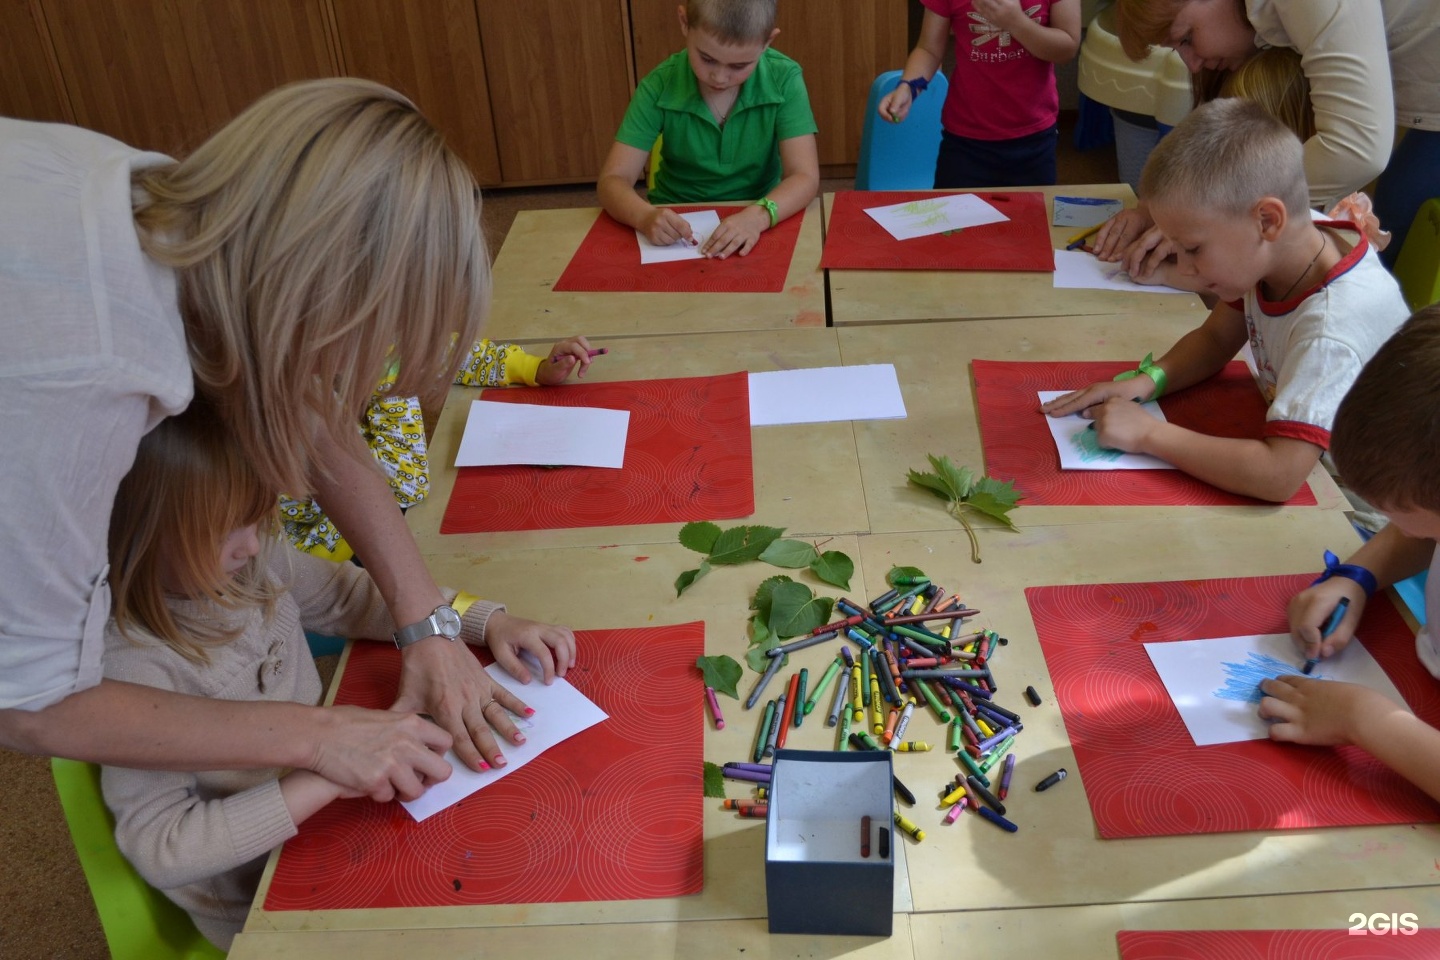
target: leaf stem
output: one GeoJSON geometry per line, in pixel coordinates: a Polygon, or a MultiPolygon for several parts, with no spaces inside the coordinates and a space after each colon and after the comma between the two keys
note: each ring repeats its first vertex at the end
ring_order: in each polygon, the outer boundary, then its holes
{"type": "Polygon", "coordinates": [[[972,552],[972,562],[979,565],[982,561],[980,555],[980,547],[976,533],[964,515],[965,504],[961,501],[951,501],[949,505],[949,511],[963,526],[970,540],[972,552]]]}

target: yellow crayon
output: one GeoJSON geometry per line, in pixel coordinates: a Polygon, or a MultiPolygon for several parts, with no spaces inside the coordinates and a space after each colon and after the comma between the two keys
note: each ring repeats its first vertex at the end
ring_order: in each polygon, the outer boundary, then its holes
{"type": "Polygon", "coordinates": [[[900,752],[929,752],[932,748],[928,742],[921,741],[906,741],[899,744],[896,749],[900,752]]]}
{"type": "Polygon", "coordinates": [[[865,692],[862,687],[861,674],[861,668],[858,662],[852,668],[852,681],[851,685],[852,705],[852,721],[863,722],[865,692]]]}
{"type": "Polygon", "coordinates": [[[946,806],[950,806],[956,803],[967,794],[964,786],[957,786],[954,790],[941,799],[941,803],[946,806]]]}
{"type": "Polygon", "coordinates": [[[875,735],[883,735],[885,727],[884,706],[878,677],[872,672],[870,679],[870,707],[872,715],[872,725],[875,735]]]}
{"type": "Polygon", "coordinates": [[[893,812],[894,823],[902,830],[911,836],[918,842],[923,840],[925,836],[924,832],[915,824],[903,816],[898,812],[893,812]]]}

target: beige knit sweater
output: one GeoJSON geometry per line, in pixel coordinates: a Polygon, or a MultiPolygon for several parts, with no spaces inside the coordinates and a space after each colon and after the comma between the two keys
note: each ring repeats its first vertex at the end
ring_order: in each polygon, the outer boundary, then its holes
{"type": "MultiPolygon", "coordinates": [[[[184,773],[140,770],[106,766],[101,774],[104,799],[116,818],[117,843],[142,876],[188,912],[202,933],[224,950],[243,925],[269,851],[297,832],[284,805],[275,769],[184,773]]],[[[112,623],[107,631],[103,668],[105,677],[201,696],[235,700],[290,701],[318,705],[323,690],[303,630],[330,635],[388,638],[395,628],[381,596],[368,574],[351,564],[336,564],[277,545],[272,552],[268,574],[287,588],[268,622],[255,609],[242,614],[244,633],[232,643],[212,649],[209,666],[192,665],[155,638],[136,644],[121,636],[112,623]]],[[[490,614],[504,606],[478,601],[462,616],[462,640],[480,644],[490,614]]]]}

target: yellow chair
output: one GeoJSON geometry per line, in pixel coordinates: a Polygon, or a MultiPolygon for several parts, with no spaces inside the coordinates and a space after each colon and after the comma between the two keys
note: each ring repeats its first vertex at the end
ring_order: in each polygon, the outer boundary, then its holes
{"type": "Polygon", "coordinates": [[[1395,263],[1394,272],[1408,305],[1413,311],[1440,301],[1440,198],[1431,198],[1421,205],[1411,226],[1395,263]]]}
{"type": "Polygon", "coordinates": [[[222,960],[227,955],[201,936],[186,912],[144,881],[119,850],[114,837],[114,821],[101,796],[99,765],[54,757],[52,761],[52,773],[75,847],[102,925],[112,960],[222,960]]]}

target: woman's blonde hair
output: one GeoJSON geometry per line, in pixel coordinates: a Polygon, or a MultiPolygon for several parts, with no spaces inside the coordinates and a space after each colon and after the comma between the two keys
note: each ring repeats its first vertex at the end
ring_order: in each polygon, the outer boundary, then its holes
{"type": "Polygon", "coordinates": [[[135,217],[142,247],[153,259],[177,269],[179,297],[198,389],[214,398],[220,414],[267,487],[297,493],[313,491],[313,470],[326,468],[318,456],[322,429],[337,441],[347,441],[389,365],[399,362],[398,394],[432,396],[450,382],[488,307],[491,269],[479,219],[479,191],[469,170],[407,98],[379,84],[339,77],[282,87],[254,103],[181,162],[137,173],[135,217]]]}
{"type": "Polygon", "coordinates": [[[1315,135],[1316,130],[1309,84],[1302,68],[1300,53],[1290,48],[1270,47],[1259,51],[1238,68],[1225,74],[1220,84],[1219,96],[1243,98],[1256,103],[1294,132],[1302,142],[1315,135]]]}
{"type": "Polygon", "coordinates": [[[135,642],[137,629],[149,632],[191,662],[207,663],[207,647],[233,640],[244,626],[233,613],[257,606],[267,617],[273,608],[277,590],[264,574],[269,546],[277,540],[276,492],[262,482],[208,400],[198,395],[187,410],[158,424],[139,444],[134,464],[119,486],[109,528],[113,620],[123,635],[135,642]],[[238,572],[229,576],[222,570],[221,549],[230,532],[258,523],[262,551],[238,572]],[[172,602],[178,597],[192,601],[177,611],[172,602]]]}

